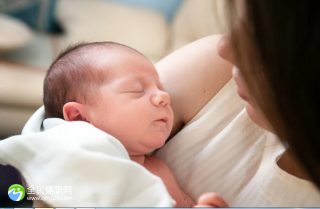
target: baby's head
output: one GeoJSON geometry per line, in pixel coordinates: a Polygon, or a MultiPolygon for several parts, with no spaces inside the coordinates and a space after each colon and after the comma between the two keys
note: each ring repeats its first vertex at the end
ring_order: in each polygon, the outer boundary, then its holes
{"type": "Polygon", "coordinates": [[[68,121],[83,121],[88,122],[100,129],[116,137],[126,148],[130,155],[146,154],[164,145],[165,141],[168,137],[171,131],[173,122],[173,114],[170,104],[170,98],[160,82],[158,74],[153,64],[145,57],[134,49],[123,45],[110,42],[80,44],[70,47],[59,55],[57,59],[53,62],[48,71],[44,83],[44,104],[47,118],[55,117],[64,119],[68,121]]]}

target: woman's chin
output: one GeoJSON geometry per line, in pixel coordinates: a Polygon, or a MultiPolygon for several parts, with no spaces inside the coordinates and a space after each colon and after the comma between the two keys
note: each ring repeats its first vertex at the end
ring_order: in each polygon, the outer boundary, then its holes
{"type": "Polygon", "coordinates": [[[267,125],[267,123],[262,115],[259,111],[252,107],[252,105],[250,103],[246,102],[246,110],[248,115],[253,122],[260,127],[270,132],[273,132],[271,128],[267,125]]]}

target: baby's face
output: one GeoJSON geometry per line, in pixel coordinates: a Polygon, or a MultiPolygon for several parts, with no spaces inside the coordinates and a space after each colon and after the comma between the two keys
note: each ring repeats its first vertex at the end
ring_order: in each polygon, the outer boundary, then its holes
{"type": "Polygon", "coordinates": [[[154,66],[147,59],[140,55],[125,53],[125,55],[116,57],[112,60],[112,68],[110,74],[110,80],[100,88],[101,96],[100,101],[94,106],[90,107],[90,113],[91,123],[98,128],[116,137],[125,147],[130,155],[136,155],[145,154],[163,146],[171,131],[173,123],[173,112],[170,103],[170,98],[160,82],[158,74],[154,66]]]}

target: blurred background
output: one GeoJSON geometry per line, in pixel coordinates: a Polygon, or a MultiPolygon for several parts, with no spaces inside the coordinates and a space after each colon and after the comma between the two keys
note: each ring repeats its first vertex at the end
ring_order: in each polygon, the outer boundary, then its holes
{"type": "MultiPolygon", "coordinates": [[[[22,128],[34,111],[42,105],[42,87],[45,74],[48,67],[61,50],[70,44],[82,41],[92,42],[101,41],[112,41],[124,44],[137,49],[155,63],[171,52],[189,43],[206,36],[225,32],[223,20],[223,0],[0,0],[0,140],[21,133],[22,128]]],[[[7,192],[10,185],[21,182],[18,172],[12,167],[0,165],[0,207],[31,207],[31,203],[27,201],[14,202],[9,199],[7,192]]]]}

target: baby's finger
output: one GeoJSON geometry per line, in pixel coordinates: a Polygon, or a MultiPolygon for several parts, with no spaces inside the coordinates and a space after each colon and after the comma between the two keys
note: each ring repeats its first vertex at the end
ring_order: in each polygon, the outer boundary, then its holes
{"type": "Polygon", "coordinates": [[[202,195],[201,195],[198,200],[197,205],[210,205],[214,207],[221,207],[225,208],[230,206],[227,203],[219,194],[215,193],[206,193],[202,195]]]}

